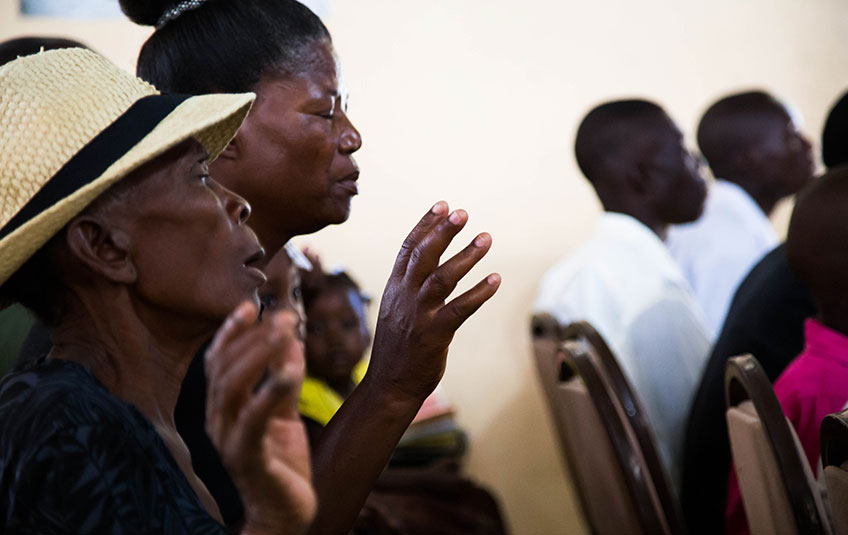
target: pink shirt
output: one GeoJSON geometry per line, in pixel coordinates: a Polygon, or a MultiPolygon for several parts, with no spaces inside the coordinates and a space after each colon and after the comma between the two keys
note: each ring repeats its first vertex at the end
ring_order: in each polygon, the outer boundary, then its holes
{"type": "MultiPolygon", "coordinates": [[[[807,319],[805,325],[805,349],[786,369],[775,382],[774,390],[784,412],[796,431],[810,465],[814,471],[820,457],[819,430],[821,422],[826,415],[841,411],[848,401],[848,339],[845,335],[827,327],[815,319],[807,319]]],[[[727,535],[748,533],[740,494],[734,470],[729,480],[726,517],[727,535]]]]}

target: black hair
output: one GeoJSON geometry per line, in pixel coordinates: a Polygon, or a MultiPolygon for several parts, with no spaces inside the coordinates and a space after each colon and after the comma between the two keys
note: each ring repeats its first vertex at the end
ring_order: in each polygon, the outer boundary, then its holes
{"type": "MultiPolygon", "coordinates": [[[[249,91],[263,76],[272,73],[284,76],[302,71],[305,66],[302,48],[317,40],[331,40],[328,30],[317,16],[307,7],[295,0],[207,0],[198,7],[188,10],[158,28],[142,46],[137,63],[137,75],[164,92],[194,94],[249,91]]],[[[156,25],[163,14],[177,4],[177,0],[120,0],[122,10],[133,21],[142,25],[156,25]]]]}
{"type": "Polygon", "coordinates": [[[822,144],[822,158],[826,167],[831,168],[848,162],[848,91],[840,97],[840,98],[831,108],[828,114],[823,131],[821,140],[822,144]]]}
{"type": "Polygon", "coordinates": [[[58,250],[65,233],[63,229],[46,243],[0,286],[0,310],[17,303],[29,309],[36,318],[49,327],[57,325],[65,313],[65,289],[58,264],[58,250]]]}
{"type": "Polygon", "coordinates": [[[630,99],[607,102],[593,108],[582,120],[577,131],[575,143],[575,156],[582,173],[593,183],[603,168],[604,163],[618,158],[622,152],[630,147],[635,139],[643,134],[645,126],[655,122],[666,115],[663,109],[655,103],[639,99],[630,99]]]}
{"type": "Polygon", "coordinates": [[[845,271],[848,266],[848,248],[845,241],[848,236],[848,213],[844,209],[848,196],[848,165],[838,165],[831,168],[821,177],[813,181],[798,194],[788,228],[786,243],[786,251],[789,267],[802,283],[809,289],[819,306],[820,313],[835,312],[826,304],[843,303],[848,296],[848,286],[845,281],[845,271]]]}
{"type": "Polygon", "coordinates": [[[324,273],[323,276],[315,280],[309,277],[305,277],[302,282],[301,290],[305,308],[310,307],[321,294],[331,289],[340,289],[348,291],[353,291],[359,298],[364,306],[370,303],[370,297],[364,293],[354,279],[344,271],[332,273],[324,273]]]}
{"type": "Polygon", "coordinates": [[[772,114],[776,117],[785,116],[786,112],[784,106],[771,95],[761,90],[754,90],[727,96],[712,104],[703,115],[698,125],[697,138],[699,149],[708,163],[714,175],[726,179],[732,179],[737,173],[736,164],[737,156],[759,140],[763,134],[762,125],[755,119],[766,114],[772,114]]]}
{"type": "Polygon", "coordinates": [[[27,36],[4,41],[0,44],[0,65],[3,65],[16,59],[16,58],[26,56],[37,53],[42,50],[49,50],[65,48],[88,48],[87,46],[77,41],[69,39],[56,37],[27,36]]]}

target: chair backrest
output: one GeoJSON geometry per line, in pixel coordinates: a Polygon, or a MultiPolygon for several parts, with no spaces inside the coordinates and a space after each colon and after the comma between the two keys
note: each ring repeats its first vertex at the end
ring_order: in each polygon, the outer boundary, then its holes
{"type": "Polygon", "coordinates": [[[830,505],[831,518],[834,535],[848,535],[848,462],[837,465],[826,466],[824,469],[825,486],[827,490],[827,500],[830,505]]]}
{"type": "MultiPolygon", "coordinates": [[[[533,354],[540,382],[550,409],[556,414],[559,409],[558,404],[552,402],[556,394],[559,383],[561,367],[565,365],[559,347],[562,339],[561,334],[561,328],[557,320],[549,314],[543,313],[532,316],[531,321],[531,335],[533,346],[533,354]]],[[[562,418],[554,417],[554,423],[560,442],[564,444],[565,436],[565,428],[562,418]]]]}
{"type": "Polygon", "coordinates": [[[594,533],[683,533],[683,526],[654,443],[639,403],[608,348],[596,331],[584,322],[563,328],[550,315],[536,315],[531,323],[537,369],[550,406],[565,458],[575,482],[585,515],[594,533]],[[653,447],[646,457],[639,441],[647,438],[653,447]],[[671,500],[670,513],[663,508],[666,500],[671,500]],[[661,481],[665,486],[659,490],[655,481],[661,481]]]}
{"type": "Polygon", "coordinates": [[[820,432],[820,443],[822,460],[827,493],[827,500],[830,505],[831,517],[835,535],[848,535],[848,409],[839,413],[826,416],[821,425],[820,432]]]}
{"type": "Polygon", "coordinates": [[[610,348],[603,338],[592,325],[584,321],[579,321],[571,324],[565,328],[563,335],[565,339],[584,339],[592,346],[607,379],[612,395],[623,412],[626,426],[634,436],[639,450],[644,460],[653,487],[671,533],[685,533],[685,526],[680,505],[660,456],[653,429],[650,424],[647,414],[610,348]]]}
{"type": "Polygon", "coordinates": [[[624,486],[623,477],[619,471],[609,469],[614,458],[609,440],[601,426],[597,425],[598,418],[584,385],[572,372],[564,352],[560,350],[562,328],[557,320],[548,314],[537,314],[531,318],[531,333],[536,367],[557,434],[563,456],[572,478],[585,520],[591,527],[592,533],[611,533],[618,527],[638,525],[636,514],[628,500],[621,502],[624,486]],[[603,497],[605,492],[617,512],[613,516],[605,515],[603,497]],[[577,452],[588,452],[595,454],[589,462],[582,462],[577,452]],[[577,422],[586,422],[586,428],[576,433],[577,422]],[[585,442],[590,441],[598,442],[591,448],[585,448],[585,442]]]}
{"type": "Polygon", "coordinates": [[[752,534],[802,534],[806,535],[827,534],[830,530],[822,502],[815,488],[815,480],[802,448],[775,395],[771,384],[757,360],[751,354],[733,358],[728,361],[725,374],[725,387],[728,428],[735,467],[748,523],[752,534]]]}

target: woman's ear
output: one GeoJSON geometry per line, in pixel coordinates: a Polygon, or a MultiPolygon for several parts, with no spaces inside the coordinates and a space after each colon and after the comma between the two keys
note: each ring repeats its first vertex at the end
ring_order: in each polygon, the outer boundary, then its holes
{"type": "Polygon", "coordinates": [[[66,235],[67,244],[71,253],[83,264],[96,273],[116,283],[131,284],[136,281],[137,273],[129,252],[131,244],[131,237],[125,232],[108,224],[99,218],[91,216],[81,216],[76,218],[69,223],[66,235]]]}

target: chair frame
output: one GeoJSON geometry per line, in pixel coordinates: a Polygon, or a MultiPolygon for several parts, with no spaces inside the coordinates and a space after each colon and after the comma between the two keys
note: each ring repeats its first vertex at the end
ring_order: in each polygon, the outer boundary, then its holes
{"type": "MultiPolygon", "coordinates": [[[[566,361],[566,357],[560,347],[562,340],[562,327],[554,317],[546,313],[540,313],[532,316],[531,321],[531,335],[534,345],[540,341],[549,342],[552,347],[551,353],[547,355],[556,369],[555,376],[549,377],[544,373],[540,365],[536,366],[551,410],[555,413],[559,410],[550,402],[558,383],[568,381],[567,375],[571,373],[571,367],[566,361]]],[[[592,534],[598,532],[592,524],[592,520],[587,513],[590,509],[587,502],[588,498],[583,493],[579,485],[575,485],[576,495],[585,520],[590,526],[592,534]]],[[[558,433],[561,447],[563,447],[567,431],[564,427],[560,418],[555,416],[553,420],[558,433]]],[[[570,474],[578,474],[574,459],[569,453],[564,456],[570,474]]],[[[539,357],[540,348],[534,346],[535,358],[539,357]]]]}
{"type": "Polygon", "coordinates": [[[848,459],[848,408],[838,413],[827,415],[823,420],[820,427],[820,440],[821,456],[823,467],[832,466],[841,467],[848,459]]]}
{"type": "Polygon", "coordinates": [[[564,333],[565,339],[576,339],[582,337],[593,347],[605,372],[614,395],[623,410],[628,424],[635,436],[640,449],[659,502],[665,514],[667,524],[671,533],[686,533],[681,507],[672,487],[663,463],[660,457],[653,430],[643,407],[615,357],[603,338],[592,325],[584,321],[579,321],[566,326],[564,333]]]}
{"type": "Polygon", "coordinates": [[[728,408],[734,407],[748,400],[752,402],[768,438],[777,462],[781,469],[781,476],[799,533],[808,534],[827,534],[826,528],[819,514],[813,494],[814,490],[809,486],[797,448],[788,423],[770,382],[758,361],[751,355],[744,355],[728,359],[725,372],[725,388],[726,404],[728,408]]]}
{"type": "MultiPolygon", "coordinates": [[[[577,376],[581,378],[604,426],[642,528],[645,533],[659,533],[684,534],[685,530],[679,505],[671,488],[664,466],[661,462],[651,428],[639,401],[608,346],[598,332],[587,322],[575,322],[563,328],[554,318],[547,314],[534,315],[531,321],[531,331],[534,341],[544,338],[557,340],[556,358],[559,364],[559,377],[553,382],[553,387],[577,376]],[[652,487],[659,504],[651,499],[652,487]]],[[[585,496],[578,492],[583,511],[587,511],[585,496]]],[[[546,389],[552,388],[550,378],[541,377],[546,389]]],[[[572,459],[565,455],[572,473],[576,473],[572,459]]]]}

